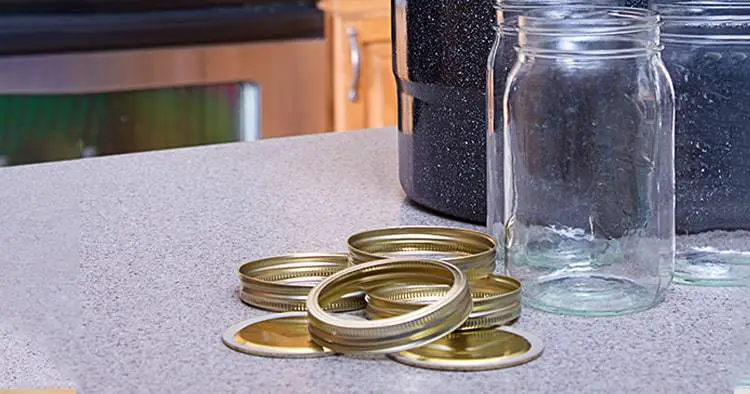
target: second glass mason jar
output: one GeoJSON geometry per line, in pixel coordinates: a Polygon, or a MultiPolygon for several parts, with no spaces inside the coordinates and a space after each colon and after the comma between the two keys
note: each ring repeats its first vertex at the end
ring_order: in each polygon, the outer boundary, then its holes
{"type": "Polygon", "coordinates": [[[676,96],[676,140],[677,240],[676,282],[703,285],[736,285],[750,276],[750,3],[723,1],[686,1],[660,0],[651,6],[662,15],[663,23],[661,30],[664,62],[673,80],[676,96]]]}
{"type": "MultiPolygon", "coordinates": [[[[652,11],[624,8],[562,6],[554,9],[534,9],[519,17],[519,38],[518,59],[507,80],[504,101],[504,136],[492,132],[489,139],[504,139],[504,236],[506,270],[523,282],[522,297],[527,305],[552,312],[583,315],[615,315],[648,309],[661,301],[671,281],[674,268],[674,94],[670,78],[660,58],[658,18],[652,11]]],[[[488,163],[500,163],[500,158],[494,156],[488,163]]],[[[498,203],[497,199],[489,198],[490,204],[498,203]]]]}

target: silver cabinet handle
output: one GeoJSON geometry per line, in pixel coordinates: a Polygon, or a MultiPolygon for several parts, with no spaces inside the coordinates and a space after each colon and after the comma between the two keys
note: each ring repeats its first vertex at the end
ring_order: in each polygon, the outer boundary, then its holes
{"type": "Polygon", "coordinates": [[[358,98],[358,88],[361,70],[361,54],[356,29],[353,27],[348,27],[347,32],[350,44],[350,55],[352,67],[352,79],[348,97],[351,102],[357,102],[358,98]]]}

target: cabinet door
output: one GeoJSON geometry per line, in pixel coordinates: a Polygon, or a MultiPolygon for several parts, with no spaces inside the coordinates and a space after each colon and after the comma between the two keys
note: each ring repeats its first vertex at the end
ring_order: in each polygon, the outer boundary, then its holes
{"type": "Polygon", "coordinates": [[[337,31],[334,46],[334,90],[333,94],[334,104],[334,130],[340,131],[374,127],[395,126],[397,122],[395,81],[391,68],[390,19],[387,16],[380,14],[376,16],[370,15],[348,15],[346,19],[340,19],[334,22],[337,31]]]}
{"type": "Polygon", "coordinates": [[[367,113],[366,120],[368,128],[394,126],[397,124],[397,93],[396,85],[392,69],[392,61],[391,46],[390,42],[374,43],[368,47],[366,54],[366,68],[365,72],[368,85],[365,90],[367,95],[366,99],[367,113]]]}

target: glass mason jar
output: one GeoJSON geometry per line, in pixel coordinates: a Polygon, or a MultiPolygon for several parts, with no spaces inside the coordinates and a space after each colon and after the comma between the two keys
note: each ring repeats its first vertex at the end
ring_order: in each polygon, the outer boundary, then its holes
{"type": "MultiPolygon", "coordinates": [[[[589,5],[616,6],[619,0],[496,0],[495,5],[497,16],[497,23],[495,39],[487,63],[487,128],[488,136],[497,133],[501,136],[503,132],[503,115],[502,111],[506,80],[517,59],[516,48],[518,44],[518,17],[525,12],[538,8],[554,8],[563,5],[589,5]]],[[[498,241],[502,240],[504,222],[503,189],[503,167],[502,163],[503,145],[502,138],[488,138],[487,145],[488,162],[487,173],[487,226],[490,233],[498,241]],[[493,199],[497,201],[488,201],[493,199]]]]}
{"type": "Polygon", "coordinates": [[[691,1],[661,2],[651,5],[662,15],[663,60],[673,80],[676,98],[676,151],[675,156],[677,201],[676,222],[678,235],[675,280],[682,283],[709,285],[735,285],[742,278],[750,277],[750,57],[750,2],[691,1]]]}
{"type": "Polygon", "coordinates": [[[563,6],[552,9],[534,9],[519,17],[519,40],[518,59],[507,80],[504,101],[504,135],[492,134],[491,139],[504,138],[504,236],[506,270],[523,282],[522,298],[527,305],[552,312],[582,315],[614,315],[644,310],[661,302],[671,281],[674,268],[674,95],[670,78],[661,60],[657,15],[646,9],[563,6]]]}

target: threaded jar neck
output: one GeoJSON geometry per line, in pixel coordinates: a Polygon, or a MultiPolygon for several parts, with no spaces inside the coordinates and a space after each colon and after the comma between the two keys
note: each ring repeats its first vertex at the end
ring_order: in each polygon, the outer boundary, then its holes
{"type": "Polygon", "coordinates": [[[531,10],[518,17],[519,50],[521,54],[537,57],[551,57],[622,58],[637,57],[652,54],[660,50],[659,39],[659,17],[654,11],[622,7],[580,6],[565,6],[553,8],[531,10]]]}
{"type": "Polygon", "coordinates": [[[498,27],[506,34],[514,36],[517,34],[518,26],[518,17],[524,13],[537,8],[548,8],[564,6],[612,6],[612,0],[495,0],[495,6],[497,14],[497,19],[498,27]]]}
{"type": "Polygon", "coordinates": [[[652,4],[651,9],[661,14],[662,21],[661,36],[664,43],[727,44],[738,44],[747,45],[750,40],[750,1],[727,1],[683,0],[681,1],[663,1],[652,4]]]}

